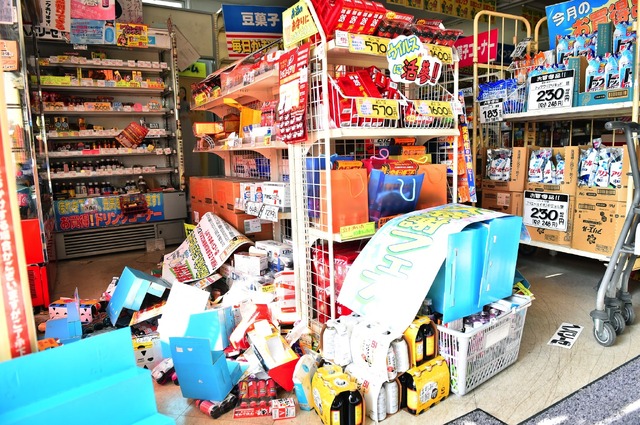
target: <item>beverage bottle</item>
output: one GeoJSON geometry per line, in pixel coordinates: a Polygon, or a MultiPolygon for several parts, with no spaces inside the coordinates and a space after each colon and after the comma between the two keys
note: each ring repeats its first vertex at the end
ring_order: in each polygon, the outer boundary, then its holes
{"type": "Polygon", "coordinates": [[[364,407],[363,398],[359,391],[355,390],[356,391],[350,391],[348,397],[348,425],[364,425],[364,407]]]}
{"type": "Polygon", "coordinates": [[[68,189],[68,194],[69,198],[75,198],[75,187],[73,183],[70,183],[68,189]]]}
{"type": "Polygon", "coordinates": [[[240,407],[245,408],[247,408],[249,404],[248,393],[248,382],[245,380],[243,380],[238,383],[239,389],[240,407]]]}
{"type": "Polygon", "coordinates": [[[435,358],[436,352],[436,342],[435,333],[432,325],[424,325],[424,347],[425,351],[424,356],[425,360],[429,360],[435,358]]]}
{"type": "Polygon", "coordinates": [[[258,404],[258,391],[257,384],[256,380],[252,379],[248,381],[248,396],[249,406],[252,407],[256,407],[258,404]]]}
{"type": "Polygon", "coordinates": [[[94,183],[90,182],[88,183],[87,194],[89,196],[91,196],[95,194],[93,184],[94,183]]]}
{"type": "Polygon", "coordinates": [[[344,393],[338,393],[335,397],[331,405],[330,410],[330,425],[341,425],[346,422],[343,422],[346,418],[345,412],[344,393]]]}
{"type": "Polygon", "coordinates": [[[264,380],[259,380],[257,383],[258,394],[258,398],[259,406],[262,407],[266,407],[268,402],[267,392],[266,385],[266,381],[264,380]]]}
{"type": "Polygon", "coordinates": [[[258,203],[262,203],[263,201],[263,195],[261,186],[257,186],[256,190],[255,199],[256,197],[255,201],[258,203]]]}
{"type": "Polygon", "coordinates": [[[415,415],[418,407],[418,394],[416,390],[415,383],[413,377],[407,375],[409,374],[405,374],[406,378],[406,383],[407,393],[406,397],[407,409],[408,412],[415,415]]]}
{"type": "Polygon", "coordinates": [[[414,351],[415,355],[416,366],[421,365],[424,360],[424,352],[425,354],[424,345],[424,336],[422,327],[420,327],[416,335],[414,351]]]}
{"type": "Polygon", "coordinates": [[[146,193],[147,191],[147,184],[142,175],[140,175],[138,179],[137,185],[138,189],[141,193],[146,193]]]}
{"type": "Polygon", "coordinates": [[[378,395],[377,404],[377,421],[382,421],[386,418],[387,414],[387,399],[386,390],[383,384],[378,395]]]}
{"type": "Polygon", "coordinates": [[[387,382],[383,384],[386,394],[386,410],[388,415],[395,414],[399,409],[399,390],[397,381],[393,380],[394,381],[387,382]]]}

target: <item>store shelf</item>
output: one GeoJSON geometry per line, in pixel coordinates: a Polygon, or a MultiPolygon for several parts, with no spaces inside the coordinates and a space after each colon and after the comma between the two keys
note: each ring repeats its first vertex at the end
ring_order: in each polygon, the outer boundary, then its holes
{"type": "Polygon", "coordinates": [[[244,145],[237,147],[217,146],[211,149],[200,150],[194,149],[193,152],[196,153],[212,153],[217,154],[227,152],[240,151],[244,151],[248,150],[253,151],[262,151],[276,149],[287,149],[288,145],[283,142],[276,141],[268,145],[244,145]]]}
{"type": "Polygon", "coordinates": [[[155,171],[149,172],[137,172],[115,173],[110,174],[102,173],[104,174],[92,173],[77,173],[76,175],[60,176],[56,174],[52,173],[51,176],[51,180],[68,180],[83,179],[101,177],[112,177],[125,176],[146,175],[150,175],[169,174],[173,173],[174,169],[172,168],[159,168],[155,171]]]}
{"type": "Polygon", "coordinates": [[[49,115],[82,116],[104,117],[127,116],[163,116],[171,112],[171,110],[165,109],[154,111],[86,111],[71,111],[67,110],[63,111],[44,111],[44,115],[49,115]]]}
{"type": "Polygon", "coordinates": [[[243,99],[249,98],[256,99],[263,102],[274,98],[274,90],[278,90],[278,71],[275,69],[260,75],[254,79],[254,82],[228,91],[216,98],[211,99],[200,105],[191,107],[192,110],[201,111],[210,111],[215,112],[216,109],[229,107],[224,104],[224,98],[231,98],[243,104],[243,99]]]}
{"type": "MultiPolygon", "coordinates": [[[[49,141],[57,141],[76,140],[80,141],[87,140],[94,140],[113,139],[118,135],[116,134],[114,135],[103,135],[81,136],[48,136],[47,139],[49,141]]],[[[172,137],[174,136],[171,134],[166,134],[164,135],[156,135],[146,136],[144,140],[153,139],[160,139],[172,137]]]]}
{"type": "Polygon", "coordinates": [[[366,240],[370,239],[373,235],[366,236],[346,239],[343,240],[340,233],[330,233],[314,227],[310,227],[308,230],[310,240],[322,240],[335,242],[340,243],[353,241],[366,240]]]}
{"type": "Polygon", "coordinates": [[[108,65],[101,65],[85,63],[51,63],[48,65],[40,65],[41,68],[57,68],[78,69],[76,68],[85,69],[112,70],[125,71],[141,71],[146,73],[159,74],[170,71],[170,70],[166,68],[162,69],[161,68],[139,67],[135,66],[135,67],[123,65],[122,66],[108,65]]]}
{"type": "Polygon", "coordinates": [[[89,93],[101,93],[124,94],[132,94],[139,95],[143,94],[158,95],[165,92],[167,88],[146,88],[124,87],[113,87],[91,86],[68,86],[46,85],[42,85],[41,88],[44,91],[66,92],[89,93]]]}
{"type": "Polygon", "coordinates": [[[459,136],[459,129],[430,129],[408,128],[380,128],[342,127],[344,128],[328,130],[328,132],[320,131],[311,134],[310,139],[315,141],[327,137],[334,139],[368,139],[402,137],[415,137],[425,139],[448,136],[459,136]]]}
{"type": "MultiPolygon", "coordinates": [[[[79,45],[84,47],[88,46],[89,49],[94,48],[98,48],[101,50],[111,50],[143,52],[164,52],[172,50],[169,48],[153,46],[143,47],[128,47],[120,46],[113,44],[100,44],[98,45],[79,45]]],[[[38,44],[49,45],[57,45],[67,47],[65,48],[70,49],[78,45],[74,45],[70,44],[68,40],[56,39],[38,38],[38,44]]],[[[76,49],[79,50],[87,50],[86,49],[76,49]]],[[[30,33],[26,35],[30,37],[30,33]]]]}
{"type": "Polygon", "coordinates": [[[535,241],[530,241],[528,242],[521,242],[521,244],[527,245],[535,247],[568,254],[576,255],[601,261],[605,262],[609,261],[610,257],[603,255],[575,249],[565,246],[535,241]]]}
{"type": "MultiPolygon", "coordinates": [[[[49,158],[53,159],[66,158],[80,158],[103,157],[108,157],[137,156],[164,156],[164,153],[160,154],[153,152],[141,152],[119,153],[103,153],[99,154],[91,153],[83,153],[80,151],[70,151],[69,153],[55,152],[49,152],[49,158]]],[[[38,159],[43,159],[46,157],[43,155],[38,155],[38,159]]]]}
{"type": "Polygon", "coordinates": [[[503,115],[504,121],[541,122],[548,121],[551,117],[553,121],[600,118],[609,118],[617,116],[631,115],[632,111],[633,102],[620,102],[606,105],[585,106],[557,109],[547,109],[536,111],[531,111],[515,114],[507,114],[503,115]]]}
{"type": "MultiPolygon", "coordinates": [[[[369,66],[375,66],[381,69],[386,69],[389,65],[386,55],[380,55],[356,52],[350,51],[348,47],[336,46],[336,39],[327,42],[327,61],[331,63],[349,66],[353,66],[362,67],[364,62],[369,66]]],[[[322,52],[317,49],[317,47],[311,52],[312,57],[322,52]]]]}

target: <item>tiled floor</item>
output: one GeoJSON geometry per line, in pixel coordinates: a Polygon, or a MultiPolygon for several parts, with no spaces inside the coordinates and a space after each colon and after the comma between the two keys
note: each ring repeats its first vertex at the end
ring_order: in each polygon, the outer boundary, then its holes
{"type": "MultiPolygon", "coordinates": [[[[519,356],[516,363],[464,396],[452,395],[430,410],[415,418],[403,411],[386,419],[385,424],[442,424],[476,408],[480,408],[509,424],[516,424],[557,401],[627,361],[640,354],[640,324],[628,327],[612,347],[602,348],[592,336],[592,322],[588,313],[594,308],[596,294],[594,289],[604,272],[604,263],[573,256],[560,254],[553,256],[546,251],[540,251],[533,255],[520,257],[518,268],[530,282],[536,299],[528,310],[519,356]],[[551,336],[564,321],[584,326],[584,330],[571,350],[546,345],[551,336]]],[[[161,260],[162,253],[134,252],[58,262],[58,278],[51,297],[71,296],[75,287],[79,288],[81,298],[98,297],[114,276],[118,276],[125,265],[147,272],[161,260]]],[[[156,397],[160,412],[175,418],[177,424],[204,425],[213,421],[195,408],[192,401],[183,398],[178,387],[171,384],[163,387],[156,385],[156,397]]],[[[318,416],[312,412],[299,412],[295,419],[277,423],[320,424],[318,416]]],[[[230,414],[216,420],[219,425],[242,422],[255,424],[272,423],[272,419],[254,420],[233,420],[230,414]]],[[[640,302],[640,285],[633,283],[630,287],[635,305],[640,302]]]]}

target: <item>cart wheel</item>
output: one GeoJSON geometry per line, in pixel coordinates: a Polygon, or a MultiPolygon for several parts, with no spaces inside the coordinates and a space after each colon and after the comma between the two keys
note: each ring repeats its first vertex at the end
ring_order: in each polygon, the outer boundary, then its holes
{"type": "Polygon", "coordinates": [[[616,338],[616,334],[613,325],[608,322],[603,323],[603,328],[602,332],[598,332],[594,325],[594,336],[598,343],[603,346],[608,347],[614,344],[616,338]]]}
{"type": "Polygon", "coordinates": [[[631,325],[635,322],[636,316],[636,314],[632,304],[629,303],[624,305],[624,307],[622,311],[622,315],[625,321],[626,325],[631,325]]]}
{"type": "Polygon", "coordinates": [[[619,335],[623,333],[625,329],[626,325],[625,324],[625,320],[622,313],[619,311],[615,311],[612,315],[610,319],[614,329],[617,335],[619,335]]]}

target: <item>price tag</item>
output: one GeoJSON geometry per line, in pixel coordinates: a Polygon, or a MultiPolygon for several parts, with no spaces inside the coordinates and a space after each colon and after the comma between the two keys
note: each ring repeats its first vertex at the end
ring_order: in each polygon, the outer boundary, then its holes
{"type": "Polygon", "coordinates": [[[436,57],[438,59],[444,64],[449,65],[453,64],[453,52],[451,48],[452,47],[439,45],[427,44],[427,48],[429,53],[432,57],[436,57]]]}
{"type": "Polygon", "coordinates": [[[490,123],[503,121],[503,99],[489,99],[491,100],[480,101],[480,123],[490,123]]]}
{"type": "Polygon", "coordinates": [[[273,222],[277,222],[278,221],[279,213],[279,207],[275,205],[270,205],[264,204],[262,207],[258,216],[259,218],[273,222]]]}
{"type": "Polygon", "coordinates": [[[368,223],[356,224],[357,225],[344,226],[340,228],[340,236],[342,241],[367,237],[373,236],[375,233],[375,222],[366,222],[368,223]]]}
{"type": "Polygon", "coordinates": [[[417,110],[419,114],[429,116],[438,117],[453,118],[454,114],[451,102],[437,101],[415,100],[414,103],[417,110]]]}
{"type": "Polygon", "coordinates": [[[533,37],[527,37],[518,43],[513,52],[511,53],[510,58],[515,59],[517,59],[523,57],[529,44],[533,41],[533,37]]]}
{"type": "Polygon", "coordinates": [[[399,118],[398,105],[397,100],[385,99],[363,98],[357,98],[356,101],[357,114],[359,117],[381,119],[397,120],[399,118]]]}
{"type": "Polygon", "coordinates": [[[574,70],[568,70],[535,76],[531,77],[529,83],[528,110],[567,108],[572,107],[573,98],[574,76],[574,70]]]}
{"type": "Polygon", "coordinates": [[[566,231],[569,218],[569,195],[565,194],[544,192],[524,191],[524,198],[523,221],[525,225],[539,228],[562,231],[566,231]]]}
{"type": "Polygon", "coordinates": [[[256,219],[245,220],[244,223],[244,233],[247,234],[254,233],[258,233],[262,231],[261,219],[256,218],[256,219]]]}
{"type": "Polygon", "coordinates": [[[351,53],[360,53],[386,57],[389,41],[389,39],[385,38],[368,35],[354,34],[349,34],[349,44],[348,48],[351,53]]]}
{"type": "Polygon", "coordinates": [[[257,217],[259,215],[263,205],[262,203],[251,202],[247,202],[246,205],[245,210],[246,214],[252,215],[257,217]]]}

